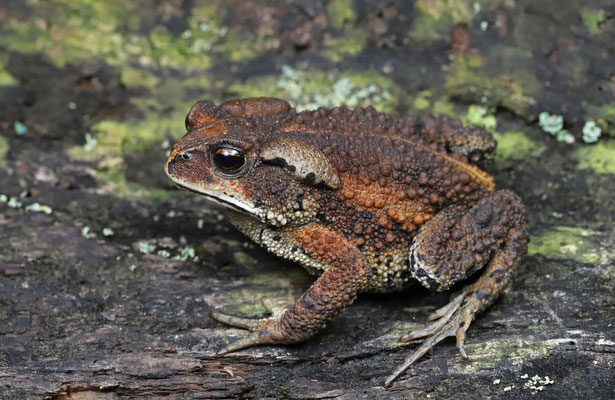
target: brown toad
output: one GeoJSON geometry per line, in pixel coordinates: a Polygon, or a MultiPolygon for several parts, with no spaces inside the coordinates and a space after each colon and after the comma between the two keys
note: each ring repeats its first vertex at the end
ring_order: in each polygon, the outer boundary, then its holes
{"type": "Polygon", "coordinates": [[[393,117],[377,112],[372,108],[350,110],[344,107],[297,112],[282,100],[270,98],[232,100],[217,107],[211,101],[199,101],[186,118],[187,134],[173,147],[165,169],[169,177],[179,186],[202,195],[228,208],[231,223],[253,240],[275,254],[297,262],[321,277],[286,310],[275,309],[267,299],[264,303],[274,316],[254,321],[211,311],[211,317],[226,324],[250,330],[251,334],[221,350],[220,355],[254,345],[300,342],[310,337],[353,301],[359,292],[388,292],[402,290],[416,280],[431,290],[443,291],[482,268],[483,272],[475,283],[468,286],[447,305],[428,316],[434,322],[423,329],[401,336],[400,341],[426,339],[385,382],[385,386],[440,341],[449,336],[456,336],[458,351],[467,360],[463,345],[466,331],[476,314],[491,304],[503,289],[526,251],[528,237],[525,210],[519,198],[508,190],[494,190],[493,178],[478,167],[494,157],[496,142],[485,130],[463,128],[457,119],[425,117],[393,117]]]}

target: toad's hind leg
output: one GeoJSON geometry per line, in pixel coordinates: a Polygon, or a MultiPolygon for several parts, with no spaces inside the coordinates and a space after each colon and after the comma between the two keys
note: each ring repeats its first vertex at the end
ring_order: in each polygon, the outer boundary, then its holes
{"type": "Polygon", "coordinates": [[[410,252],[411,270],[415,278],[428,288],[435,290],[445,290],[487,264],[485,270],[475,283],[464,288],[460,294],[453,297],[450,303],[430,315],[429,319],[435,321],[425,328],[402,336],[400,341],[409,341],[421,338],[426,339],[385,382],[385,388],[400,374],[444,338],[455,335],[459,352],[463,359],[468,359],[463,348],[465,333],[476,314],[492,303],[510,280],[511,274],[526,252],[528,238],[525,211],[518,197],[509,191],[498,191],[490,194],[469,210],[458,207],[445,210],[424,226],[416,237],[410,252]]]}

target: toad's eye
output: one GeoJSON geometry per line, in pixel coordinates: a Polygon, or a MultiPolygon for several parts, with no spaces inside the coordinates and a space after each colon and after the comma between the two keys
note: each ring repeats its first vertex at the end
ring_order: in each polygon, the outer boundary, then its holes
{"type": "Polygon", "coordinates": [[[247,163],[247,158],[244,152],[235,148],[229,147],[219,147],[213,152],[212,157],[213,164],[222,174],[235,176],[242,172],[247,163]]]}

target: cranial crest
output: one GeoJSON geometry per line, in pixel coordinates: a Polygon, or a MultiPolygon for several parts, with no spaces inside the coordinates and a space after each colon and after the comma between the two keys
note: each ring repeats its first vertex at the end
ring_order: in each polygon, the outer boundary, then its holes
{"type": "Polygon", "coordinates": [[[313,185],[322,185],[334,189],[338,189],[341,185],[341,181],[334,170],[328,158],[317,148],[307,143],[288,136],[279,136],[270,141],[261,148],[260,155],[262,160],[266,163],[282,167],[285,171],[296,179],[302,182],[313,185]]]}
{"type": "Polygon", "coordinates": [[[271,114],[276,114],[288,112],[291,108],[289,103],[281,99],[260,97],[261,98],[254,98],[236,99],[225,102],[219,107],[230,115],[238,117],[246,117],[259,116],[271,114]]]}
{"type": "Polygon", "coordinates": [[[194,104],[187,116],[185,121],[186,129],[190,130],[196,126],[203,126],[208,125],[213,122],[217,120],[216,114],[218,109],[212,101],[206,100],[202,100],[194,104]]]}

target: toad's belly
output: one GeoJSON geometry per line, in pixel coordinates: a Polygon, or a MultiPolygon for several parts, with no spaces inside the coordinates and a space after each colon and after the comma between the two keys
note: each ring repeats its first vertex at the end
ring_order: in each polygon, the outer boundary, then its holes
{"type": "Polygon", "coordinates": [[[372,266],[372,272],[367,285],[361,292],[379,293],[383,293],[399,291],[407,288],[415,282],[410,270],[409,255],[409,249],[404,246],[396,249],[392,249],[387,253],[378,255],[379,258],[367,256],[369,261],[372,266]]]}
{"type": "MultiPolygon", "coordinates": [[[[311,256],[295,243],[292,233],[287,229],[268,226],[253,218],[234,212],[229,214],[232,223],[244,234],[267,250],[283,258],[297,262],[301,265],[311,274],[320,275],[329,268],[329,265],[311,256]]],[[[400,291],[412,285],[414,279],[411,274],[408,256],[409,252],[409,245],[404,245],[397,248],[390,248],[385,252],[365,255],[372,268],[367,285],[360,290],[360,292],[381,293],[400,291]]]]}

